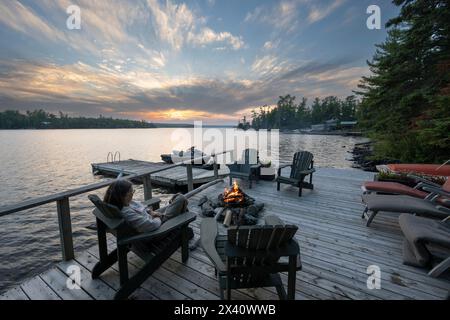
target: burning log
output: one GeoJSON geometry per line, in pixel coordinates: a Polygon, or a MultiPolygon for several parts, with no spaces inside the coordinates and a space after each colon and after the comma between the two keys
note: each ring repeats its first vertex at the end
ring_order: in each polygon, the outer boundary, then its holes
{"type": "Polygon", "coordinates": [[[234,181],[231,189],[225,188],[224,192],[223,193],[219,195],[218,199],[221,204],[225,207],[246,207],[253,204],[254,203],[254,199],[245,194],[239,187],[236,181],[234,181]]]}
{"type": "Polygon", "coordinates": [[[205,196],[200,199],[198,204],[201,208],[203,217],[215,217],[217,221],[223,221],[225,226],[236,225],[255,225],[260,217],[260,211],[264,208],[264,204],[257,202],[251,197],[246,194],[240,189],[238,184],[235,181],[230,189],[226,188],[223,193],[219,194],[216,199],[209,199],[205,196]]]}

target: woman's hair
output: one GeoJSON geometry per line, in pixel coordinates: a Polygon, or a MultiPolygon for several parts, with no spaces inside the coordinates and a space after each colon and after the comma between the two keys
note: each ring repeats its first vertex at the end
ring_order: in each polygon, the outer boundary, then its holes
{"type": "Polygon", "coordinates": [[[117,207],[118,207],[121,211],[124,206],[123,200],[132,187],[132,183],[125,179],[120,179],[111,184],[108,188],[105,194],[104,198],[104,202],[113,205],[117,207]]]}

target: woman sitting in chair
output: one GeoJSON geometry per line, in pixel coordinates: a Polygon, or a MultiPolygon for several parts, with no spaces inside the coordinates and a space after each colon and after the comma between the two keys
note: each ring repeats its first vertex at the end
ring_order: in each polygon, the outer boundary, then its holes
{"type": "Polygon", "coordinates": [[[177,194],[173,196],[165,210],[157,211],[153,211],[152,209],[137,201],[133,201],[134,190],[131,182],[125,179],[120,179],[109,186],[104,197],[104,202],[115,206],[120,209],[124,219],[130,226],[138,232],[149,232],[158,229],[162,223],[175,216],[187,211],[187,199],[181,194],[177,194]]]}

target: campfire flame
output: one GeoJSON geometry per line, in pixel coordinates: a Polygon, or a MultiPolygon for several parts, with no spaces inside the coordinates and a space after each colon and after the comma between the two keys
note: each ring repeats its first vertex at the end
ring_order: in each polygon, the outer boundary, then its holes
{"type": "Polygon", "coordinates": [[[223,200],[225,203],[229,203],[238,204],[243,202],[244,200],[244,195],[242,191],[240,189],[236,181],[234,181],[231,189],[225,188],[223,195],[223,200]]]}

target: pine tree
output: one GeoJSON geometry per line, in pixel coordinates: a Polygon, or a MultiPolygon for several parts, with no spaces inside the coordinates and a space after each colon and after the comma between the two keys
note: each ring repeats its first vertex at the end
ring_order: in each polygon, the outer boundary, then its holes
{"type": "Polygon", "coordinates": [[[357,93],[363,97],[358,115],[361,125],[368,130],[377,142],[376,155],[381,158],[395,158],[407,162],[433,162],[440,163],[450,158],[450,116],[449,92],[450,74],[449,62],[450,58],[450,10],[448,1],[428,0],[393,0],[396,5],[402,6],[400,15],[387,23],[388,36],[385,42],[378,46],[372,61],[368,62],[372,75],[368,77],[364,77],[357,93]]]}

